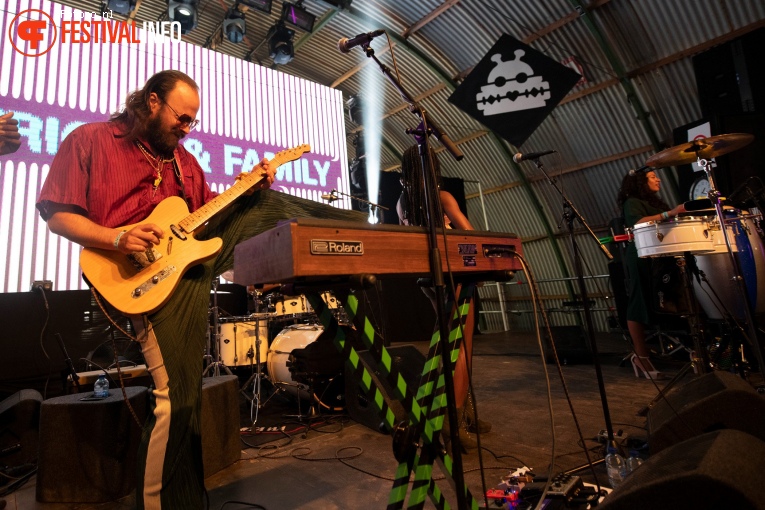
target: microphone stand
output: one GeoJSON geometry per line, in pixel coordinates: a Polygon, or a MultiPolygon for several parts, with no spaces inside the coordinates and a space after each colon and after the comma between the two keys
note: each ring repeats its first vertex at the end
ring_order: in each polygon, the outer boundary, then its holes
{"type": "Polygon", "coordinates": [[[79,393],[81,389],[79,382],[80,378],[67,351],[62,337],[60,333],[56,333],[55,337],[64,356],[66,365],[67,367],[68,375],[70,375],[74,384],[76,388],[76,393],[79,393]]]}
{"type": "Polygon", "coordinates": [[[532,159],[536,166],[543,174],[552,187],[556,190],[563,200],[563,218],[566,222],[571,243],[573,261],[583,306],[584,317],[593,358],[604,417],[609,446],[619,447],[614,440],[613,429],[599,357],[588,296],[584,280],[581,254],[574,235],[573,226],[574,220],[578,220],[601,250],[608,260],[612,260],[613,256],[606,247],[600,243],[599,239],[589,226],[584,218],[571,201],[559,187],[555,179],[550,177],[537,157],[532,159]]]}
{"type": "Polygon", "coordinates": [[[401,96],[410,106],[410,111],[420,117],[423,130],[407,130],[407,134],[413,134],[418,141],[423,177],[428,233],[430,270],[435,293],[435,301],[438,305],[436,311],[440,333],[442,371],[446,388],[447,412],[450,428],[453,464],[452,475],[459,510],[467,510],[467,503],[457,412],[454,391],[453,368],[448,347],[449,331],[449,317],[444,309],[445,297],[445,285],[443,276],[440,252],[437,242],[436,220],[439,216],[441,208],[437,188],[434,171],[430,164],[430,155],[429,134],[435,135],[449,152],[459,161],[464,157],[461,151],[450,139],[429,117],[426,112],[404,88],[388,67],[378,60],[368,42],[363,48],[368,58],[374,60],[383,74],[399,92],[401,96]]]}
{"type": "Polygon", "coordinates": [[[338,194],[360,202],[365,203],[376,209],[381,209],[387,211],[389,210],[389,208],[349,194],[347,194],[336,189],[332,189],[328,197],[321,196],[323,199],[329,201],[330,203],[336,200],[340,200],[334,195],[338,194]]]}

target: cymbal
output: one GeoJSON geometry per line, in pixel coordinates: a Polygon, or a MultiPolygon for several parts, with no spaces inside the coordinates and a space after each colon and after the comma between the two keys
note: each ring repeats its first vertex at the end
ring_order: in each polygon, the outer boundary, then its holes
{"type": "Polygon", "coordinates": [[[666,149],[650,157],[646,162],[647,166],[657,168],[693,163],[699,158],[708,159],[720,156],[739,149],[747,145],[754,139],[754,135],[743,133],[732,133],[697,139],[693,141],[666,149]]]}

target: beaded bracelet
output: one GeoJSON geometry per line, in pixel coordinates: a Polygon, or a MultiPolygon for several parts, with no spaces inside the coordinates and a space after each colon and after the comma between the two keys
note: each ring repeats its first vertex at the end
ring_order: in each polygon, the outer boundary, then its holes
{"type": "Polygon", "coordinates": [[[113,240],[113,245],[115,249],[119,249],[119,242],[121,238],[126,232],[126,230],[122,230],[122,231],[118,233],[114,241],[113,240]]]}
{"type": "Polygon", "coordinates": [[[666,210],[665,212],[662,212],[661,215],[662,219],[666,220],[669,219],[669,214],[666,210]]]}

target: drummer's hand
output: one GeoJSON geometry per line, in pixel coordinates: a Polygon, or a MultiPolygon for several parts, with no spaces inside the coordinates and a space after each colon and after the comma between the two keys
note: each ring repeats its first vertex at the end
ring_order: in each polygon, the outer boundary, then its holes
{"type": "Polygon", "coordinates": [[[675,217],[682,213],[686,212],[685,205],[682,203],[677,206],[668,212],[671,217],[675,217]]]}

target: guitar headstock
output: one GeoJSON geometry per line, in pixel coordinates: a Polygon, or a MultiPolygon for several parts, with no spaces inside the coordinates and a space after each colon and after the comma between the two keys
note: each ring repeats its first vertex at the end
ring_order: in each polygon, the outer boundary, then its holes
{"type": "Polygon", "coordinates": [[[310,144],[304,144],[288,149],[286,149],[275,154],[271,162],[275,164],[277,167],[287,162],[296,160],[300,157],[305,153],[311,150],[310,144]]]}

